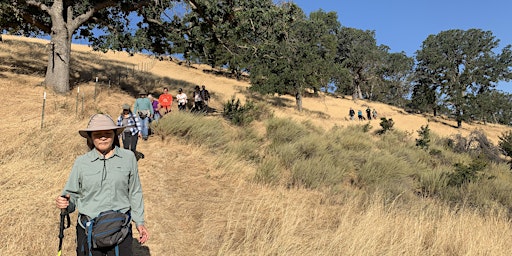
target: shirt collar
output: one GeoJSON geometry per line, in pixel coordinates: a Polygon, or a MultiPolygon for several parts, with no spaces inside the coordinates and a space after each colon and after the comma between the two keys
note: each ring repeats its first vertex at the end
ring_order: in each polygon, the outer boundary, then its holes
{"type": "MultiPolygon", "coordinates": [[[[92,162],[94,162],[102,158],[98,153],[98,151],[94,148],[88,152],[87,155],[88,159],[92,162]]],[[[120,154],[120,150],[118,146],[115,146],[113,155],[107,159],[109,159],[114,157],[118,157],[122,158],[122,156],[120,154]]]]}

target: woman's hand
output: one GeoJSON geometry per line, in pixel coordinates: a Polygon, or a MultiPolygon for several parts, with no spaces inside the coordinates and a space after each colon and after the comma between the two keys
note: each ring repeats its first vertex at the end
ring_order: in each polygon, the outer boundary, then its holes
{"type": "Polygon", "coordinates": [[[139,233],[139,241],[142,245],[143,244],[149,239],[149,234],[147,230],[144,225],[140,225],[136,227],[139,233]]]}
{"type": "Polygon", "coordinates": [[[68,194],[64,196],[58,196],[56,199],[56,207],[60,209],[64,209],[68,207],[69,205],[69,201],[70,195],[68,194]]]}

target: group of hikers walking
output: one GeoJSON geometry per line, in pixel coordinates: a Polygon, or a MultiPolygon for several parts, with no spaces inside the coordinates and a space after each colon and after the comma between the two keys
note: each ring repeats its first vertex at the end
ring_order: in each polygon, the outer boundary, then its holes
{"type": "MultiPolygon", "coordinates": [[[[162,93],[157,99],[150,94],[149,95],[144,91],[139,92],[138,98],[135,101],[132,112],[130,105],[126,103],[122,106],[122,112],[117,121],[117,125],[125,127],[121,136],[124,148],[133,151],[136,155],[137,159],[144,158],[142,154],[136,150],[139,137],[147,141],[149,134],[149,124],[154,121],[157,121],[165,115],[171,112],[174,99],[165,86],[162,93]]],[[[196,85],[193,94],[194,101],[190,111],[193,112],[207,112],[210,95],[203,84],[202,88],[196,85]]],[[[188,97],[180,87],[176,96],[179,111],[187,111],[188,97]]]]}
{"type": "MultiPolygon", "coordinates": [[[[365,111],[366,113],[366,118],[363,115],[363,111],[359,109],[357,112],[357,116],[359,121],[363,121],[363,120],[367,119],[368,120],[377,119],[377,113],[376,109],[371,110],[370,107],[367,107],[365,111]]],[[[356,112],[355,111],[353,108],[350,108],[349,111],[350,120],[354,120],[356,112]]]]}
{"type": "MultiPolygon", "coordinates": [[[[67,215],[69,225],[69,214],[77,210],[78,214],[76,229],[76,252],[78,256],[133,255],[132,246],[132,220],[135,224],[139,235],[139,243],[145,243],[149,238],[149,233],[144,224],[144,204],[141,185],[138,172],[138,160],[145,156],[136,150],[139,138],[147,141],[149,134],[149,126],[152,121],[157,121],[165,115],[171,112],[173,97],[169,92],[165,87],[162,94],[157,99],[144,91],[139,92],[138,96],[133,105],[133,112],[130,105],[126,103],[122,105],[122,111],[116,122],[107,114],[96,114],[91,117],[86,128],[77,132],[86,139],[86,143],[89,148],[88,152],[76,158],[65,187],[56,199],[56,206],[61,212],[59,256],[62,248],[64,221],[67,215]],[[122,149],[120,141],[124,144],[122,149]]],[[[195,86],[193,94],[193,105],[189,108],[191,112],[207,112],[210,95],[204,86],[195,86]]],[[[188,97],[180,87],[176,96],[179,111],[187,111],[188,97]]]]}

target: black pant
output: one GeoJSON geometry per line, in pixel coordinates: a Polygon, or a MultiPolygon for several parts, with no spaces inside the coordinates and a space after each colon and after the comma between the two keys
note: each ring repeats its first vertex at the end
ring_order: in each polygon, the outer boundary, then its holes
{"type": "Polygon", "coordinates": [[[137,145],[138,139],[138,135],[132,135],[131,132],[124,132],[122,135],[123,148],[126,149],[133,151],[135,154],[137,145]]]}
{"type": "Polygon", "coordinates": [[[204,108],[204,106],[203,101],[196,101],[192,110],[192,112],[198,112],[203,110],[204,108]]]}
{"type": "MultiPolygon", "coordinates": [[[[87,239],[84,228],[77,224],[76,228],[77,246],[76,251],[78,256],[89,256],[89,253],[87,239]]],[[[132,247],[133,240],[132,233],[132,229],[130,224],[129,232],[124,240],[118,245],[119,255],[122,256],[133,256],[132,247]]],[[[92,249],[92,256],[115,256],[115,246],[110,246],[112,247],[100,248],[92,249]]]]}

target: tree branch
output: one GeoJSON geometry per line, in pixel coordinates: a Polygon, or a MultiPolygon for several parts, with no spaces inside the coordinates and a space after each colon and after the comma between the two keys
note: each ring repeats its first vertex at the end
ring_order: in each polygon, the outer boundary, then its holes
{"type": "MultiPolygon", "coordinates": [[[[51,27],[35,19],[33,15],[23,12],[22,14],[17,8],[13,8],[13,10],[17,13],[25,20],[29,23],[33,25],[46,33],[51,33],[51,27]]],[[[43,3],[34,0],[31,0],[27,1],[27,5],[32,5],[49,14],[50,10],[48,6],[43,3]]]]}

